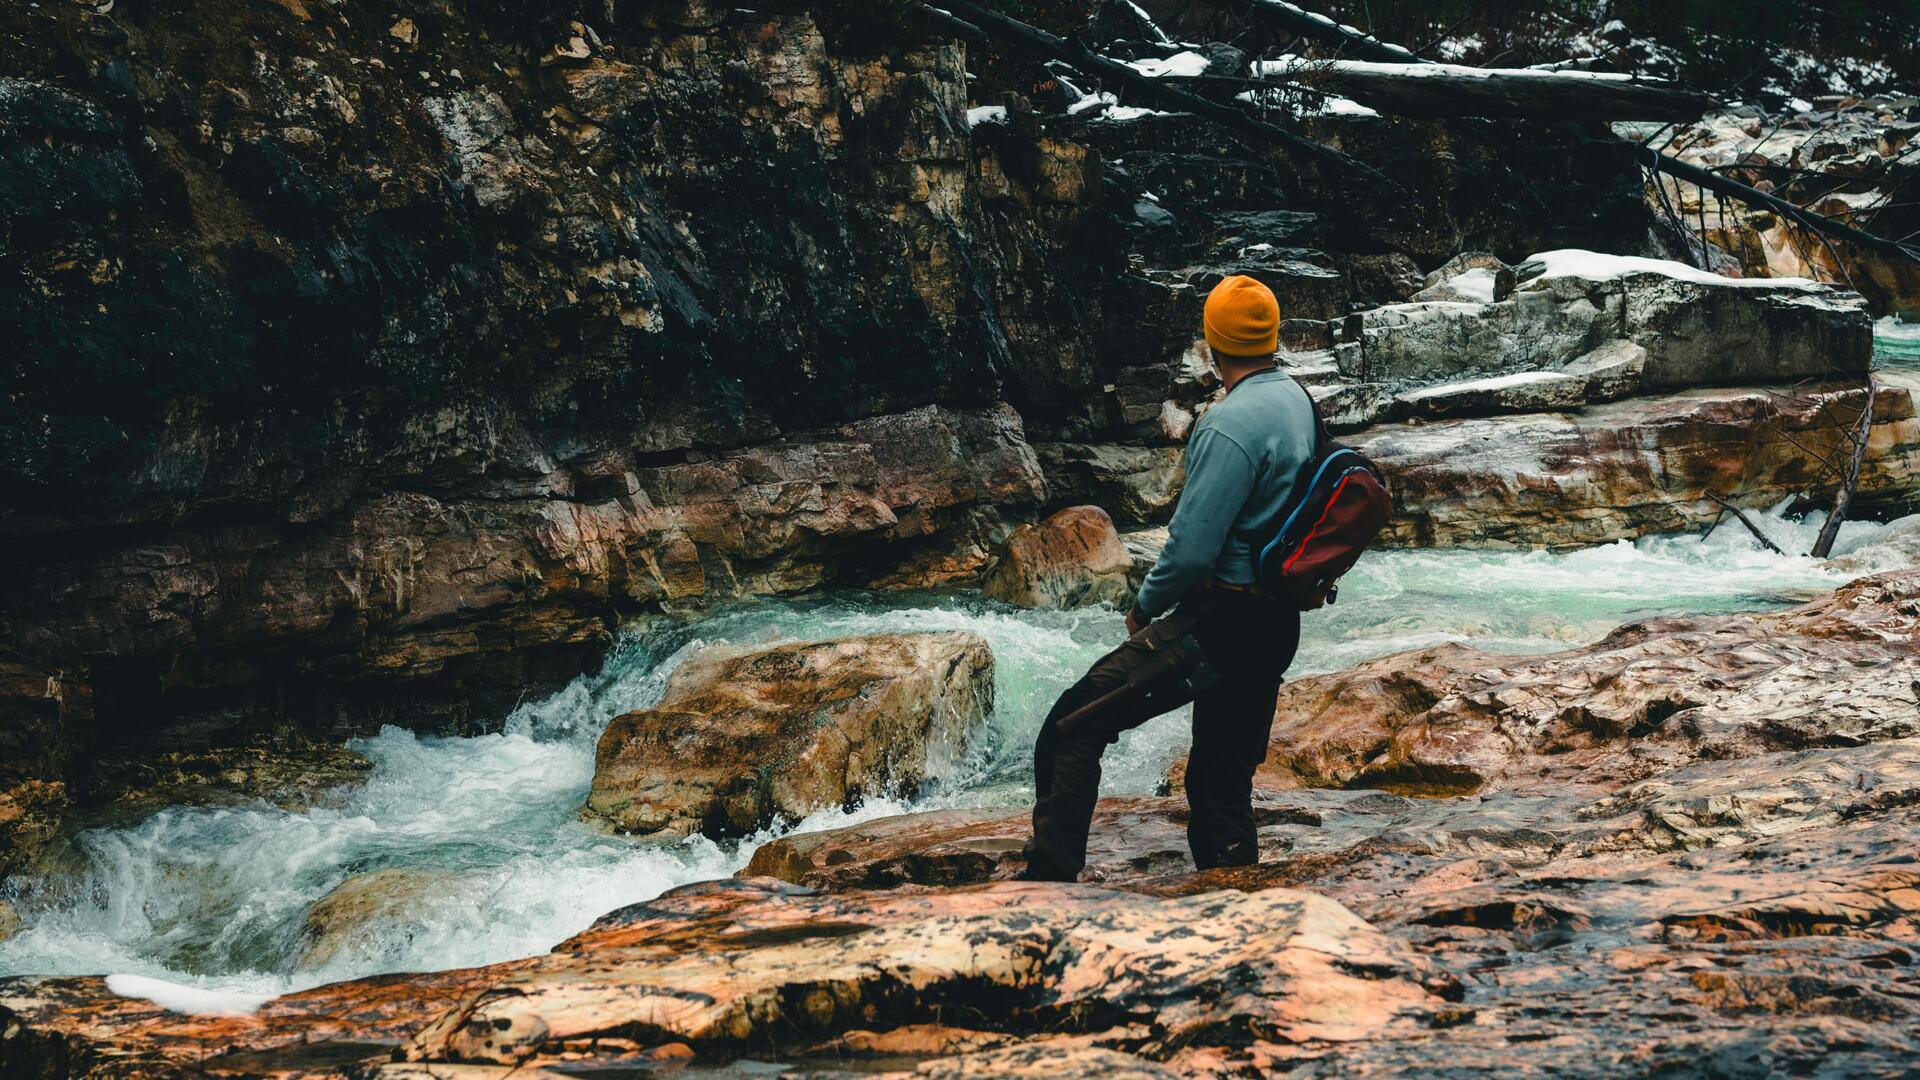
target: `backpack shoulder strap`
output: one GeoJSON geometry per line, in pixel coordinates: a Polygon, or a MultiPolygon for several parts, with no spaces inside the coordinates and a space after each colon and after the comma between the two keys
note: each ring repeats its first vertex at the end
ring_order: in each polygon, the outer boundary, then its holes
{"type": "Polygon", "coordinates": [[[1331,434],[1326,426],[1317,402],[1307,388],[1296,380],[1295,384],[1300,387],[1308,402],[1315,429],[1315,456],[1323,455],[1333,440],[1331,434]]]}

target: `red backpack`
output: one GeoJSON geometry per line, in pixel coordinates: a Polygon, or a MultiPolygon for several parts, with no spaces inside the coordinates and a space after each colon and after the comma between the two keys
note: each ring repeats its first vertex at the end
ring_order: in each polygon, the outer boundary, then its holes
{"type": "Polygon", "coordinates": [[[1273,597],[1291,601],[1301,610],[1312,610],[1337,601],[1337,580],[1354,566],[1390,518],[1392,503],[1380,470],[1369,458],[1331,438],[1309,393],[1316,431],[1314,453],[1302,468],[1294,490],[1293,504],[1275,536],[1260,549],[1255,567],[1261,586],[1273,597]]]}

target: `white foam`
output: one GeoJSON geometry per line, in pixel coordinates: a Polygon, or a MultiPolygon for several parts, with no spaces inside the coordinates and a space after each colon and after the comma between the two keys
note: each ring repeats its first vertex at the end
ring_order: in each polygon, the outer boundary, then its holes
{"type": "Polygon", "coordinates": [[[1873,333],[1876,338],[1884,341],[1905,342],[1920,342],[1920,322],[1907,322],[1894,315],[1889,315],[1876,320],[1873,326],[1873,333]]]}
{"type": "Polygon", "coordinates": [[[213,989],[202,986],[188,985],[131,973],[117,973],[106,976],[105,982],[110,991],[122,997],[148,1000],[170,1011],[194,1015],[239,1016],[249,1015],[277,995],[266,993],[213,989]]]}

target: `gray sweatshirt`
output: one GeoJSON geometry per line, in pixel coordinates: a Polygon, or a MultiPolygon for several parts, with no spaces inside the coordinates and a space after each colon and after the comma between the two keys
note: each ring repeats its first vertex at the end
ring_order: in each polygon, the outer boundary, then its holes
{"type": "Polygon", "coordinates": [[[1242,586],[1255,583],[1255,547],[1271,536],[1287,508],[1300,470],[1312,455],[1315,441],[1312,407],[1305,391],[1288,374],[1275,370],[1248,376],[1203,416],[1195,426],[1185,453],[1186,480],[1170,525],[1167,543],[1139,590],[1133,609],[1146,619],[1158,618],[1212,579],[1242,586]]]}

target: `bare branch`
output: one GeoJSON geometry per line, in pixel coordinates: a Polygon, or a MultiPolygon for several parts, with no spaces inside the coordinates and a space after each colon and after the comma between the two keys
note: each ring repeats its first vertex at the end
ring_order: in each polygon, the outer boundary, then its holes
{"type": "Polygon", "coordinates": [[[1710,490],[1704,492],[1706,497],[1721,507],[1723,511],[1730,512],[1746,527],[1765,549],[1773,553],[1785,555],[1785,551],[1774,543],[1744,511],[1710,490]]]}

